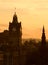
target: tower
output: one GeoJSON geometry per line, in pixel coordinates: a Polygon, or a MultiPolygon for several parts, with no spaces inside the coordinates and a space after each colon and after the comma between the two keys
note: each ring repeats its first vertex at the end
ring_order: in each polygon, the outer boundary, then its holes
{"type": "Polygon", "coordinates": [[[20,59],[21,49],[22,35],[22,29],[21,22],[18,22],[18,17],[17,19],[16,11],[13,16],[13,18],[12,22],[9,23],[9,41],[11,48],[12,52],[11,50],[11,54],[12,58],[11,59],[13,63],[13,65],[18,65],[20,63],[20,59]],[[18,55],[18,56],[17,57],[17,55],[18,55]]]}
{"type": "Polygon", "coordinates": [[[19,43],[21,43],[22,37],[22,29],[21,22],[18,22],[18,17],[17,19],[16,11],[13,16],[13,18],[12,22],[9,23],[9,37],[11,38],[8,40],[15,45],[17,45],[19,43]],[[14,43],[15,43],[15,44],[14,44],[14,43]]]}
{"type": "Polygon", "coordinates": [[[1,42],[0,43],[2,43],[2,45],[0,46],[3,52],[2,53],[3,53],[3,65],[20,65],[21,64],[21,42],[22,42],[22,26],[21,26],[21,22],[18,22],[18,18],[17,18],[16,12],[14,13],[12,22],[9,22],[9,30],[6,30],[3,33],[0,33],[0,40],[1,42]],[[2,41],[1,40],[2,40],[2,41]]]}

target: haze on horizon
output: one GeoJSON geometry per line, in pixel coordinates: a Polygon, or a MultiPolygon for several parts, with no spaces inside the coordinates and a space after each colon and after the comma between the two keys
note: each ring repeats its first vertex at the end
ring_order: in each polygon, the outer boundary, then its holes
{"type": "Polygon", "coordinates": [[[16,9],[16,13],[18,17],[19,23],[21,20],[22,24],[23,38],[39,38],[40,40],[41,37],[43,25],[44,25],[45,29],[45,31],[47,39],[48,39],[48,0],[0,0],[0,31],[3,31],[4,29],[8,29],[8,25],[10,20],[11,22],[15,11],[15,7],[16,9]]]}

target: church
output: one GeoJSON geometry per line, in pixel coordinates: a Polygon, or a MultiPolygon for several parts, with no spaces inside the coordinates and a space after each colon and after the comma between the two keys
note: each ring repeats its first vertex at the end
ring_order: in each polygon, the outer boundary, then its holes
{"type": "Polygon", "coordinates": [[[0,62],[1,64],[0,65],[16,65],[20,64],[20,57],[21,51],[19,50],[21,50],[22,36],[22,29],[21,22],[18,22],[18,17],[17,19],[16,11],[13,16],[13,18],[12,22],[9,22],[9,29],[8,30],[4,30],[4,32],[0,33],[0,62]]]}

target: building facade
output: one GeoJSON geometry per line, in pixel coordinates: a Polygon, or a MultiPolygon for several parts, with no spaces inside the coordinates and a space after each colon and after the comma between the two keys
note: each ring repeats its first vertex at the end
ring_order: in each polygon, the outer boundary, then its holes
{"type": "Polygon", "coordinates": [[[0,52],[1,50],[0,54],[2,55],[0,58],[1,58],[3,59],[0,59],[1,61],[1,65],[19,65],[21,61],[20,62],[21,50],[22,36],[22,29],[21,22],[18,22],[18,19],[15,11],[12,22],[9,22],[9,30],[5,30],[4,32],[0,33],[0,52]]]}

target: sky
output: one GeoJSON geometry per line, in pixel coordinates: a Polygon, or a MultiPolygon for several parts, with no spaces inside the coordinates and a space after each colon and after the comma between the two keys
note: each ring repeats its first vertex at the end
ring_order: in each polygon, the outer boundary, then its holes
{"type": "Polygon", "coordinates": [[[20,22],[21,20],[22,26],[22,30],[23,38],[35,38],[40,39],[41,38],[43,25],[44,25],[45,29],[46,37],[48,40],[48,0],[0,0],[0,29],[1,33],[4,29],[8,29],[9,23],[10,22],[12,22],[12,20],[15,10],[18,17],[18,21],[20,22]],[[15,9],[16,7],[16,11],[15,9]]]}

